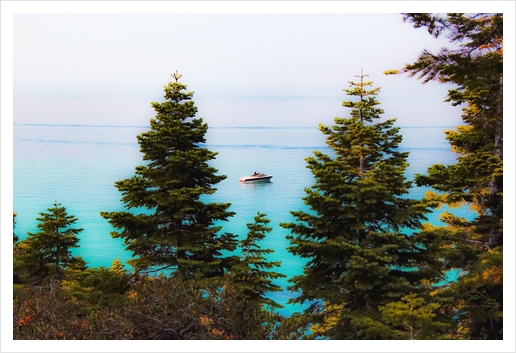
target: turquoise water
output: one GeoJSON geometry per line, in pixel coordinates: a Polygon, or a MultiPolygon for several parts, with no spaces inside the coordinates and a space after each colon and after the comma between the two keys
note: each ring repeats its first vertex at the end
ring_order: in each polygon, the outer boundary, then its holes
{"type": "MultiPolygon", "coordinates": [[[[135,136],[149,127],[78,126],[64,125],[14,125],[14,211],[18,213],[15,233],[22,239],[30,232],[36,232],[38,212],[44,211],[57,201],[67,208],[68,213],[75,215],[79,219],[75,226],[85,229],[80,235],[80,247],[74,251],[83,257],[90,267],[103,266],[109,267],[116,257],[126,262],[131,256],[124,249],[122,240],[110,238],[112,229],[108,222],[99,216],[99,212],[123,210],[119,193],[114,186],[114,181],[130,177],[134,174],[134,167],[143,164],[135,136]]],[[[216,186],[218,190],[210,199],[216,201],[232,203],[231,209],[237,214],[229,221],[224,223],[224,230],[244,237],[247,232],[246,223],[251,222],[258,211],[267,214],[273,228],[261,245],[275,250],[269,260],[283,262],[279,271],[289,277],[276,283],[286,288],[288,278],[301,273],[304,261],[289,254],[286,248],[289,244],[285,238],[287,231],[279,227],[279,223],[292,221],[291,210],[307,209],[302,200],[304,188],[313,185],[313,178],[304,161],[315,150],[330,153],[324,142],[324,136],[314,128],[210,128],[206,137],[208,149],[219,153],[213,165],[228,178],[216,186]],[[255,170],[274,175],[270,183],[246,184],[238,182],[240,177],[251,173],[255,170]]],[[[443,132],[446,128],[428,127],[407,127],[401,129],[404,139],[400,149],[410,151],[407,177],[411,178],[414,173],[425,173],[429,166],[436,163],[449,164],[455,162],[456,155],[452,153],[443,132]]],[[[293,294],[286,291],[270,296],[283,305],[293,294]]],[[[429,216],[429,222],[437,224],[442,209],[429,216]]],[[[413,188],[410,195],[414,197],[421,197],[426,189],[413,188]]],[[[472,211],[460,210],[462,216],[473,217],[472,211]]],[[[297,308],[288,305],[283,311],[286,315],[297,308]]]]}

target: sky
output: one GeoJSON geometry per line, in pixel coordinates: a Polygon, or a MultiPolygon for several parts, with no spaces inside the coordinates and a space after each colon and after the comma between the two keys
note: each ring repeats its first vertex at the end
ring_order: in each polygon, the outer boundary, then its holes
{"type": "MultiPolygon", "coordinates": [[[[445,38],[435,39],[423,29],[416,29],[402,20],[401,12],[504,12],[506,31],[504,93],[514,97],[514,3],[510,1],[402,1],[398,2],[304,1],[271,2],[231,1],[227,2],[125,1],[59,2],[1,1],[2,91],[1,119],[2,161],[2,234],[10,234],[10,220],[12,208],[12,160],[13,124],[67,124],[147,126],[154,114],[149,102],[163,100],[163,88],[176,70],[184,75],[181,80],[193,91],[198,114],[211,126],[316,126],[320,123],[331,124],[334,117],[348,117],[350,112],[340,104],[348,98],[342,90],[363,70],[376,87],[382,87],[378,98],[387,118],[396,117],[400,126],[453,126],[461,124],[460,107],[453,107],[443,101],[452,86],[431,82],[427,84],[406,75],[384,76],[385,70],[402,68],[405,64],[414,62],[424,49],[435,52],[449,44],[445,38]]],[[[490,342],[434,342],[423,345],[408,342],[376,345],[346,343],[346,349],[358,351],[409,352],[422,350],[468,352],[495,350],[514,352],[514,340],[495,345],[490,342]]],[[[247,351],[251,349],[300,352],[305,351],[342,351],[342,345],[317,342],[269,342],[254,342],[252,347],[211,342],[209,347],[191,342],[174,346],[183,351],[247,351]]],[[[55,345],[45,342],[9,342],[10,315],[2,315],[2,351],[93,351],[99,348],[88,343],[55,345]]],[[[508,118],[505,146],[507,180],[514,180],[514,100],[510,99],[504,109],[508,118]]],[[[150,345],[144,342],[107,342],[102,345],[104,351],[170,351],[170,345],[150,345]]],[[[11,306],[3,290],[1,306],[9,312],[11,306]]],[[[514,198],[509,198],[505,209],[514,213],[514,198]]],[[[2,277],[2,286],[10,286],[10,273],[2,277]]],[[[505,188],[508,194],[515,195],[512,183],[505,188]]],[[[6,272],[11,264],[2,262],[2,271],[6,272]]],[[[507,294],[514,296],[513,284],[507,294]]]]}
{"type": "Polygon", "coordinates": [[[176,70],[183,75],[181,81],[193,91],[198,113],[210,126],[317,126],[319,122],[332,123],[334,118],[349,116],[349,110],[341,106],[341,101],[349,99],[342,90],[363,71],[376,87],[382,87],[378,100],[382,103],[386,118],[396,117],[402,126],[454,126],[460,123],[460,109],[443,102],[451,86],[433,82],[423,85],[421,81],[407,76],[384,76],[383,71],[390,69],[401,69],[404,65],[415,61],[424,48],[436,52],[442,47],[450,45],[446,38],[435,39],[423,29],[414,29],[410,23],[404,23],[400,13],[312,13],[298,14],[264,13],[230,14],[198,13],[185,14],[169,13],[156,14],[16,13],[13,19],[13,60],[14,124],[147,125],[154,114],[149,102],[163,100],[163,88],[176,70]]]}

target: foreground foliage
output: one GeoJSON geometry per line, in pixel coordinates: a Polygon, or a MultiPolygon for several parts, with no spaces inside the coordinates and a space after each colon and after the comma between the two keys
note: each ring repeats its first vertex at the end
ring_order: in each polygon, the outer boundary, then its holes
{"type": "Polygon", "coordinates": [[[61,283],[49,288],[37,286],[15,286],[13,328],[14,339],[107,339],[111,340],[132,339],[144,340],[175,339],[252,339],[256,340],[277,339],[293,339],[301,337],[300,327],[295,320],[286,318],[274,312],[271,307],[265,307],[258,302],[248,299],[229,277],[209,279],[187,279],[165,276],[132,278],[128,283],[126,277],[111,273],[112,278],[124,281],[124,290],[120,292],[108,288],[106,283],[100,280],[100,273],[85,274],[91,277],[90,286],[82,288],[82,294],[70,283],[61,283]],[[110,295],[109,300],[103,300],[101,293],[110,295]]]}

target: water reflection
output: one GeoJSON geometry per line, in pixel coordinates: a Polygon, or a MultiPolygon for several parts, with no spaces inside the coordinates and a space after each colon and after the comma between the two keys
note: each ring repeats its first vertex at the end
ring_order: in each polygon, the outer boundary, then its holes
{"type": "Polygon", "coordinates": [[[255,181],[239,182],[241,190],[257,190],[262,188],[269,187],[273,183],[269,180],[265,181],[255,181]]]}

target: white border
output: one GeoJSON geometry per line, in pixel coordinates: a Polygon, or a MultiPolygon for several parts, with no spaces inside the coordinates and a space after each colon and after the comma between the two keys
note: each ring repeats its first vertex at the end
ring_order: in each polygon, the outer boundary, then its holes
{"type": "MultiPolygon", "coordinates": [[[[1,185],[2,269],[2,288],[1,351],[76,352],[100,351],[123,352],[140,352],[147,351],[166,352],[173,351],[248,352],[263,351],[306,352],[323,351],[334,352],[345,351],[368,352],[372,351],[391,352],[451,351],[458,352],[515,352],[515,344],[510,332],[514,332],[514,253],[514,182],[515,178],[513,160],[514,146],[514,99],[505,101],[505,147],[506,161],[505,172],[507,182],[505,186],[507,219],[506,255],[503,262],[506,272],[504,287],[505,340],[501,342],[469,341],[438,341],[434,342],[386,341],[379,342],[331,341],[257,341],[240,343],[223,341],[201,342],[197,341],[163,342],[133,341],[129,342],[113,341],[93,342],[89,341],[73,342],[38,341],[34,342],[12,341],[12,284],[10,274],[12,270],[12,256],[10,248],[11,216],[13,205],[12,149],[13,137],[12,121],[13,113],[13,75],[12,71],[13,17],[15,13],[247,13],[383,13],[418,12],[504,12],[505,38],[504,49],[506,58],[504,92],[507,97],[514,97],[514,23],[515,3],[511,1],[468,2],[450,1],[431,2],[379,1],[226,1],[98,1],[94,2],[76,1],[29,1],[13,2],[1,1],[1,92],[2,96],[1,113],[2,170],[1,185]]],[[[374,23],[364,23],[364,26],[374,26],[374,23]]]]}

